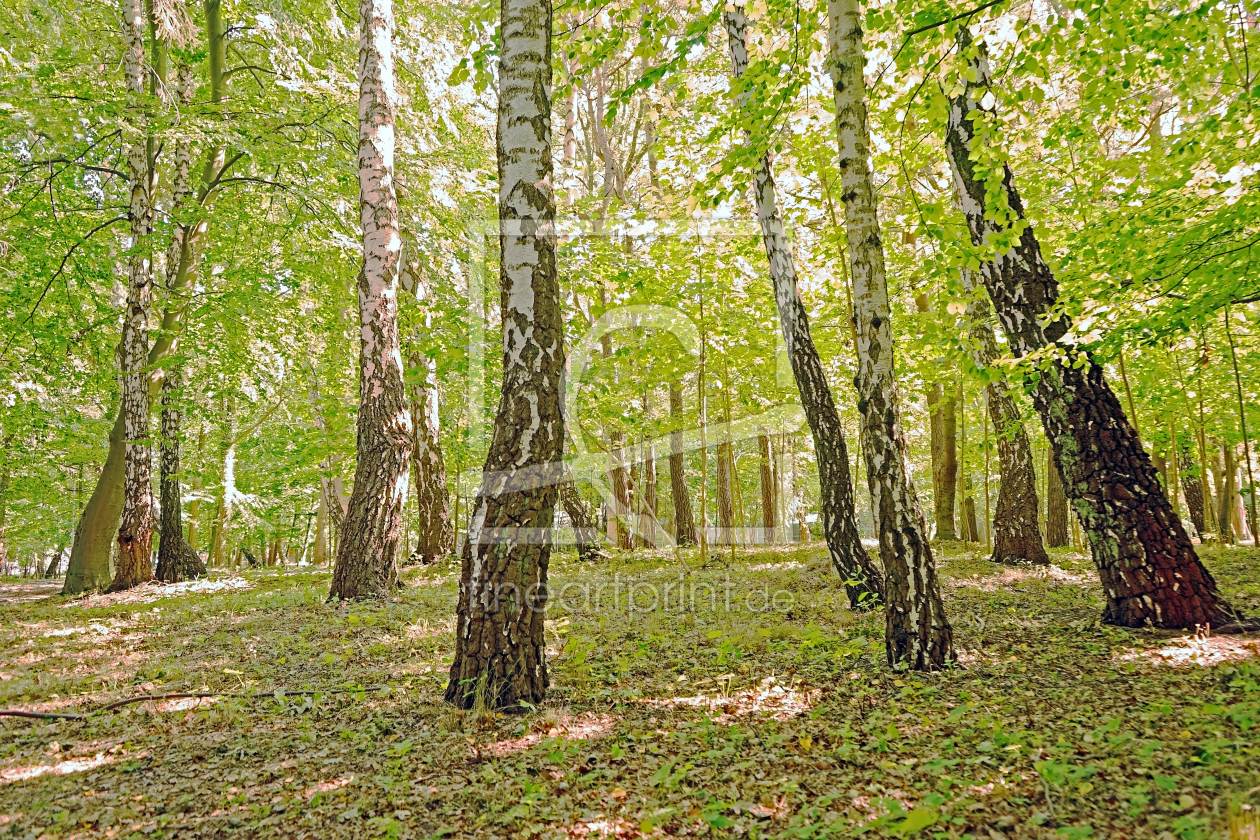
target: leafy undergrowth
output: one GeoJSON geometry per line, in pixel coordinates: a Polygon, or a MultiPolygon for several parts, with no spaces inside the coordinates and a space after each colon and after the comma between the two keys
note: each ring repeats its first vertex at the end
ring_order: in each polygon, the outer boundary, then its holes
{"type": "MultiPolygon", "coordinates": [[[[1058,551],[1051,571],[1000,567],[954,545],[938,558],[962,667],[937,675],[893,674],[883,663],[882,616],[847,611],[820,545],[740,553],[728,567],[686,570],[673,556],[624,555],[592,568],[563,555],[554,559],[548,628],[553,686],[547,706],[515,717],[456,712],[440,702],[451,652],[455,564],[405,574],[409,586],[387,605],[327,605],[327,572],[262,572],[72,601],[9,583],[0,592],[0,707],[72,712],[136,694],[205,690],[269,695],[261,699],[170,700],[130,706],[77,723],[0,718],[0,837],[532,837],[835,837],[1256,838],[1260,797],[1260,639],[1123,630],[1099,625],[1100,597],[1085,557],[1058,551]],[[278,691],[350,689],[348,693],[290,697],[278,691]]],[[[1206,560],[1237,607],[1260,613],[1260,551],[1234,549],[1205,552],[1206,560]]]]}

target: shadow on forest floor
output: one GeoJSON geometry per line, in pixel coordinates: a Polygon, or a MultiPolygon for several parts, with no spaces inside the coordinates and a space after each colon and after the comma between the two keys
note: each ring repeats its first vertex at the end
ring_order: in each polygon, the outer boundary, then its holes
{"type": "MultiPolygon", "coordinates": [[[[548,631],[553,690],[546,706],[521,717],[463,713],[440,704],[452,643],[455,563],[405,573],[409,585],[387,604],[326,605],[326,571],[255,572],[184,587],[148,586],[131,594],[69,601],[36,583],[0,587],[0,707],[78,711],[135,694],[205,691],[271,694],[264,699],[177,700],[130,706],[83,722],[0,719],[0,837],[271,837],[853,837],[1187,838],[1248,837],[1260,800],[1260,640],[1122,630],[1099,625],[1101,601],[1086,558],[1058,551],[1051,571],[999,567],[955,544],[937,551],[962,668],[936,675],[894,674],[883,663],[882,616],[850,613],[820,545],[730,552],[688,577],[672,556],[640,553],[585,567],[566,555],[553,559],[548,631]],[[350,689],[350,693],[295,697],[278,691],[350,689]]],[[[1236,606],[1260,613],[1260,551],[1217,549],[1203,555],[1236,606]]]]}

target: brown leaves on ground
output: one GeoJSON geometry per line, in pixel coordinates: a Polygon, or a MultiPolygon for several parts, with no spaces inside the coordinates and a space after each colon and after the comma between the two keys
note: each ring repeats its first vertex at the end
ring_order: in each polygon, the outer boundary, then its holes
{"type": "MultiPolygon", "coordinates": [[[[715,837],[1178,838],[1247,837],[1260,806],[1260,642],[1250,637],[1135,632],[1099,626],[1100,599],[1083,557],[1056,553],[1057,569],[1016,574],[953,547],[942,558],[942,574],[965,668],[931,676],[891,673],[883,662],[882,615],[852,615],[820,548],[742,551],[732,565],[688,575],[668,556],[615,557],[598,567],[556,561],[548,629],[553,688],[547,706],[522,716],[457,711],[439,703],[452,652],[453,566],[420,569],[397,598],[383,605],[328,605],[326,572],[251,572],[241,583],[213,580],[200,589],[145,587],[133,597],[67,601],[34,584],[6,584],[0,639],[0,707],[79,710],[136,694],[199,690],[268,693],[267,698],[150,702],[79,723],[0,719],[0,838],[208,837],[715,837]],[[392,692],[297,697],[275,692],[384,685],[392,692]]],[[[1236,605],[1260,609],[1260,553],[1234,548],[1207,554],[1207,561],[1236,605]]]]}

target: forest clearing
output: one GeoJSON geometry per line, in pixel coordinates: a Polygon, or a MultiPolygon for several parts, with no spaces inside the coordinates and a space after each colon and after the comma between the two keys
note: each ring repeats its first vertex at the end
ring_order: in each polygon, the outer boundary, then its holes
{"type": "Polygon", "coordinates": [[[358,0],[62,0],[0,4],[0,818],[0,837],[872,837],[1260,839],[1260,507],[1255,433],[1260,419],[1260,160],[1259,13],[1243,0],[750,0],[358,0]]]}

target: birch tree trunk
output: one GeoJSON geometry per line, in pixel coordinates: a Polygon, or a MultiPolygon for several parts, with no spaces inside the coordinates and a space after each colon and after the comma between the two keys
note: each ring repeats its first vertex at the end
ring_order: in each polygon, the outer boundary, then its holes
{"type": "MultiPolygon", "coordinates": [[[[127,149],[126,160],[131,196],[128,216],[131,236],[128,291],[125,307],[121,347],[123,440],[125,445],[123,506],[118,534],[119,559],[109,592],[125,590],[152,579],[153,504],[151,486],[149,431],[148,320],[152,299],[152,269],[149,252],[153,220],[152,176],[144,132],[140,130],[127,149]]],[[[123,0],[124,73],[136,120],[141,121],[146,74],[144,45],[147,17],[142,0],[123,0]]]]}
{"type": "Polygon", "coordinates": [[[764,428],[758,438],[759,460],[760,497],[762,517],[762,524],[765,534],[765,543],[770,544],[776,543],[776,511],[774,478],[771,466],[772,459],[770,441],[764,428]]]}
{"type": "MultiPolygon", "coordinates": [[[[1000,470],[998,497],[992,527],[993,561],[999,563],[1025,562],[1036,565],[1048,565],[1050,561],[1043,544],[1039,523],[1040,502],[1037,495],[1035,470],[1031,445],[1024,427],[1021,413],[1010,393],[1005,379],[994,379],[986,385],[987,410],[996,433],[1000,470]]],[[[970,337],[974,362],[981,369],[992,368],[999,355],[995,336],[988,322],[989,306],[987,299],[976,300],[976,278],[968,268],[962,269],[962,284],[973,300],[969,305],[970,337]]]]}
{"type": "Polygon", "coordinates": [[[501,249],[500,284],[503,306],[503,380],[494,429],[462,565],[456,620],[456,648],[445,700],[466,709],[480,702],[491,708],[518,708],[523,703],[540,704],[548,687],[544,632],[550,538],[558,484],[563,480],[564,421],[560,390],[565,351],[555,256],[553,169],[551,154],[552,8],[550,0],[501,0],[501,39],[497,141],[501,249]]]}
{"type": "MultiPolygon", "coordinates": [[[[77,524],[62,593],[72,595],[104,587],[110,578],[111,553],[123,505],[125,447],[125,411],[120,403],[108,441],[108,452],[94,488],[77,524]]],[[[162,314],[160,330],[149,352],[148,365],[154,365],[169,353],[182,327],[187,302],[185,291],[196,283],[197,265],[209,227],[209,216],[214,204],[213,187],[228,164],[223,145],[206,150],[197,200],[188,204],[200,210],[192,218],[180,220],[175,230],[180,240],[179,258],[170,285],[171,297],[162,314]]],[[[212,102],[221,103],[227,94],[226,51],[226,34],[219,0],[205,0],[205,28],[212,102]]],[[[157,392],[161,378],[153,376],[148,383],[150,400],[157,392]]]]}
{"type": "MultiPolygon", "coordinates": [[[[854,494],[843,427],[817,351],[811,336],[808,316],[799,293],[793,257],[778,208],[775,184],[768,157],[761,157],[754,172],[753,199],[770,268],[780,326],[805,415],[814,440],[819,475],[822,528],[832,562],[846,588],[852,607],[866,606],[884,598],[883,573],[874,565],[862,544],[856,518],[854,494]]],[[[741,80],[748,66],[746,38],[747,19],[741,6],[729,6],[725,18],[734,79],[741,80]]],[[[741,95],[741,106],[747,102],[747,94],[741,95]]]]}
{"type": "Polygon", "coordinates": [[[982,139],[989,111],[981,103],[990,90],[987,56],[974,50],[965,26],[960,32],[960,48],[971,57],[971,80],[961,95],[951,99],[945,147],[974,245],[992,248],[1011,241],[1011,247],[980,267],[982,277],[1015,357],[1050,351],[1031,391],[1071,502],[1087,535],[1107,600],[1103,621],[1131,628],[1149,623],[1164,628],[1186,628],[1203,625],[1219,626],[1235,619],[1235,612],[1217,591],[1215,581],[1195,555],[1189,539],[1162,490],[1155,469],[1100,368],[1090,357],[1057,342],[1067,329],[1064,318],[1052,319],[1058,284],[1043,258],[1034,231],[1024,218],[1023,206],[1008,166],[997,171],[1003,207],[994,206],[980,162],[993,156],[982,139]]]}
{"type": "Polygon", "coordinates": [[[183,534],[182,515],[180,451],[181,413],[178,402],[182,381],[179,367],[167,371],[162,387],[160,474],[160,538],[156,576],[159,581],[171,583],[203,576],[206,570],[198,554],[185,540],[183,534]]]}
{"type": "Polygon", "coordinates": [[[890,310],[874,188],[869,162],[870,141],[863,71],[865,60],[858,0],[828,0],[829,66],[833,82],[842,198],[854,296],[854,315],[858,339],[857,403],[863,419],[863,448],[886,579],[886,653],[891,666],[932,671],[952,660],[952,630],[940,599],[934,563],[919,502],[909,480],[894,371],[890,310]]]}
{"type": "Polygon", "coordinates": [[[1055,462],[1053,449],[1048,449],[1046,469],[1047,473],[1047,544],[1052,547],[1065,547],[1069,545],[1068,501],[1058,467],[1055,462]]]}
{"type": "Polygon", "coordinates": [[[415,446],[412,457],[412,469],[417,492],[418,526],[418,539],[413,558],[424,564],[434,563],[452,551],[454,535],[445,465],[440,445],[439,402],[435,362],[423,354],[417,353],[412,356],[412,366],[423,374],[423,383],[413,394],[411,405],[412,424],[415,430],[415,446]]]}
{"type": "Polygon", "coordinates": [[[394,187],[395,101],[392,40],[394,29],[392,0],[360,0],[359,91],[359,188],[364,261],[358,279],[360,338],[359,408],[357,422],[357,460],[351,497],[336,554],[330,598],[355,599],[386,596],[397,582],[397,557],[410,461],[416,446],[406,395],[398,329],[398,286],[401,250],[398,206],[394,187]]]}
{"type": "Polygon", "coordinates": [[[696,545],[696,528],[685,475],[683,395],[681,383],[671,382],[669,388],[670,412],[672,429],[670,436],[670,477],[675,516],[675,539],[678,546],[696,545]]]}

